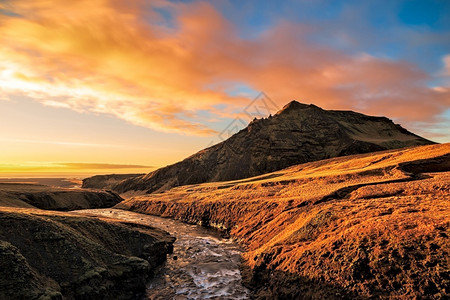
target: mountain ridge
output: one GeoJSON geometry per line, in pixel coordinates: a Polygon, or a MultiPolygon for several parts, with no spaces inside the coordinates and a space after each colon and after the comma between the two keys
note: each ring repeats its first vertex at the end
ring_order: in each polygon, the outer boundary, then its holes
{"type": "Polygon", "coordinates": [[[434,143],[410,132],[404,128],[385,117],[370,116],[351,111],[325,110],[313,104],[305,104],[294,100],[285,105],[282,109],[273,116],[253,120],[244,128],[226,140],[196,153],[177,163],[156,170],[145,175],[137,176],[111,183],[110,177],[106,176],[86,178],[83,182],[83,188],[105,188],[104,181],[109,181],[108,188],[120,193],[135,191],[146,193],[160,192],[176,186],[208,182],[241,179],[279,170],[293,165],[335,157],[363,153],[421,145],[425,145],[434,143]]]}

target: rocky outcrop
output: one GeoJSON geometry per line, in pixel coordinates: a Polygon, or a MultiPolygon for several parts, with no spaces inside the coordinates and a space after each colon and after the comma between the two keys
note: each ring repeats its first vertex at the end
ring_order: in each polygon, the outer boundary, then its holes
{"type": "Polygon", "coordinates": [[[59,286],[52,280],[41,277],[37,272],[32,269],[25,258],[20,252],[18,248],[9,243],[4,241],[0,241],[0,268],[3,272],[0,272],[0,299],[62,299],[59,286]]]}
{"type": "Polygon", "coordinates": [[[450,205],[450,144],[417,147],[336,158],[303,164],[261,176],[235,181],[178,187],[165,192],[139,196],[125,200],[115,207],[143,213],[148,213],[218,228],[227,232],[246,246],[243,265],[243,274],[246,284],[254,290],[256,299],[380,299],[424,299],[446,299],[450,297],[450,239],[450,205]]]}
{"type": "Polygon", "coordinates": [[[123,200],[120,196],[113,192],[108,191],[77,189],[67,189],[47,186],[43,185],[29,184],[0,183],[0,206],[37,208],[49,210],[55,210],[64,211],[80,209],[99,208],[106,208],[111,207],[123,200]]]}
{"type": "Polygon", "coordinates": [[[167,253],[171,252],[174,239],[167,233],[151,227],[123,224],[70,214],[30,209],[10,208],[0,207],[0,264],[2,271],[0,275],[0,299],[134,299],[145,292],[147,280],[151,277],[155,268],[165,260],[167,253]]]}
{"type": "Polygon", "coordinates": [[[87,188],[100,189],[110,190],[114,188],[117,184],[124,180],[128,179],[132,179],[140,176],[144,176],[146,174],[112,174],[108,175],[97,175],[84,179],[82,185],[83,188],[87,188]]]}
{"type": "Polygon", "coordinates": [[[293,101],[272,117],[252,121],[247,127],[223,142],[201,151],[178,163],[154,171],[146,175],[129,178],[111,186],[109,177],[104,177],[103,186],[96,177],[97,185],[90,184],[94,179],[85,179],[83,186],[108,187],[120,193],[131,191],[142,191],[148,193],[166,190],[173,187],[192,184],[240,179],[275,171],[297,164],[340,156],[420,145],[432,144],[432,142],[415,135],[384,117],[372,117],[350,111],[330,111],[324,110],[314,105],[307,105],[293,101]]]}

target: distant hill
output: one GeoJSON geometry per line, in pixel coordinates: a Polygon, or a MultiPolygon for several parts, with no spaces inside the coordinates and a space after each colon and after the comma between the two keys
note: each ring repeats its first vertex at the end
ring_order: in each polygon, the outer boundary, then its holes
{"type": "Polygon", "coordinates": [[[123,200],[120,196],[113,192],[109,191],[88,190],[77,188],[73,188],[69,189],[65,188],[53,187],[44,185],[20,183],[0,183],[0,207],[8,207],[37,208],[47,210],[55,210],[64,211],[80,209],[99,208],[104,208],[111,207],[123,200]]]}
{"type": "Polygon", "coordinates": [[[345,111],[325,110],[314,105],[303,104],[293,100],[275,115],[267,118],[253,120],[247,127],[223,142],[203,150],[177,163],[159,169],[145,175],[138,176],[132,175],[128,178],[111,185],[111,179],[107,176],[86,178],[83,182],[83,188],[108,188],[120,193],[135,191],[149,193],[163,191],[176,186],[209,182],[233,180],[245,178],[279,170],[293,165],[335,157],[363,153],[421,145],[433,144],[434,143],[412,133],[385,117],[373,117],[351,111],[345,111]]]}

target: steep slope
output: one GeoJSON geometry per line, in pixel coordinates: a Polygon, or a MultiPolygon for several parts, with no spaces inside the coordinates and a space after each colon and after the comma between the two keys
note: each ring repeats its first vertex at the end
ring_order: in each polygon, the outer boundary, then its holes
{"type": "Polygon", "coordinates": [[[145,292],[147,280],[152,276],[157,266],[166,259],[166,254],[172,251],[174,239],[167,232],[147,226],[133,226],[119,223],[109,219],[107,221],[78,215],[74,213],[65,213],[32,209],[0,207],[0,286],[0,299],[136,299],[145,292]]]}
{"type": "Polygon", "coordinates": [[[44,185],[28,184],[0,183],[0,206],[9,207],[14,207],[37,208],[49,210],[59,210],[63,211],[80,209],[97,208],[104,208],[111,207],[123,200],[120,196],[113,192],[107,191],[102,191],[79,189],[72,189],[53,187],[44,185]]]}
{"type": "MultiPolygon", "coordinates": [[[[208,182],[231,180],[245,178],[279,170],[292,165],[334,157],[410,146],[431,144],[431,142],[411,133],[384,117],[373,117],[349,111],[330,111],[324,110],[314,105],[307,105],[292,101],[273,117],[262,119],[255,119],[244,129],[234,135],[224,142],[203,150],[180,162],[157,170],[143,176],[133,177],[117,184],[111,188],[120,193],[136,190],[144,191],[148,193],[165,190],[177,186],[208,182]]],[[[91,187],[88,179],[83,182],[83,187],[91,187]]]]}
{"type": "Polygon", "coordinates": [[[242,180],[177,187],[165,192],[139,196],[122,201],[116,208],[158,215],[220,228],[245,245],[244,266],[244,277],[248,285],[256,290],[255,299],[370,299],[374,298],[393,299],[446,299],[450,297],[450,144],[416,147],[335,158],[302,164],[268,174],[242,180]]]}

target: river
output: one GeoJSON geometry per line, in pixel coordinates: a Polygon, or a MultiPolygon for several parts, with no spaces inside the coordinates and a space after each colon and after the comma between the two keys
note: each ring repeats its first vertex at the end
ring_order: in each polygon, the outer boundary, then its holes
{"type": "Polygon", "coordinates": [[[149,282],[145,299],[249,299],[250,292],[241,284],[240,264],[242,250],[232,240],[221,237],[219,232],[196,225],[192,225],[169,219],[138,213],[114,209],[91,209],[78,212],[105,217],[109,217],[159,228],[168,232],[176,238],[173,254],[169,255],[167,260],[157,271],[154,278],[149,282]]]}

